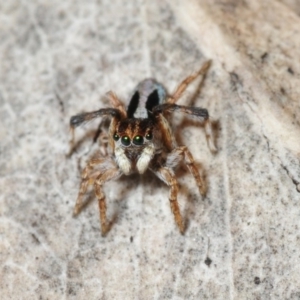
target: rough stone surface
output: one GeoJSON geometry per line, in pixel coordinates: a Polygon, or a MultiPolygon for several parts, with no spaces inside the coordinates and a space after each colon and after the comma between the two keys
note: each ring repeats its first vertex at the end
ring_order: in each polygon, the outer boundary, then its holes
{"type": "Polygon", "coordinates": [[[300,299],[300,166],[299,162],[300,148],[300,7],[297,1],[229,1],[182,1],[91,1],[10,1],[0,3],[0,287],[2,299],[284,299],[300,299]],[[150,174],[128,177],[106,185],[108,216],[115,221],[107,237],[102,237],[100,232],[97,202],[93,200],[77,218],[71,217],[80,181],[80,170],[94,147],[90,133],[98,124],[89,124],[78,130],[77,139],[82,141],[74,154],[67,159],[70,136],[68,126],[70,116],[82,111],[90,111],[108,105],[102,96],[111,89],[126,101],[137,83],[146,77],[156,77],[172,92],[180,80],[197,70],[208,59],[212,59],[212,65],[197,97],[193,97],[197,88],[193,85],[179,103],[206,107],[217,126],[219,153],[213,156],[208,150],[203,130],[196,126],[185,126],[181,116],[175,117],[175,129],[182,143],[188,146],[203,168],[209,189],[206,199],[202,200],[190,175],[184,171],[179,174],[181,192],[179,197],[180,207],[189,225],[184,236],[179,234],[168,203],[168,188],[150,174]]]}

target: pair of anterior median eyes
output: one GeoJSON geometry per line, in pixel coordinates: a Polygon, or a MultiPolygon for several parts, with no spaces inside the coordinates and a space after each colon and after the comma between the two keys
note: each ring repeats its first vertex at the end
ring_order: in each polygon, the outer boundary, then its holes
{"type": "MultiPolygon", "coordinates": [[[[138,135],[134,137],[132,141],[134,145],[143,145],[144,143],[144,137],[142,136],[138,135]]],[[[131,141],[129,137],[127,136],[123,136],[122,138],[121,136],[121,143],[125,146],[129,146],[131,143],[131,141]]],[[[151,133],[147,133],[145,137],[147,140],[151,140],[153,136],[152,135],[151,133]]],[[[120,139],[120,137],[116,132],[113,137],[114,140],[117,141],[120,139]]]]}

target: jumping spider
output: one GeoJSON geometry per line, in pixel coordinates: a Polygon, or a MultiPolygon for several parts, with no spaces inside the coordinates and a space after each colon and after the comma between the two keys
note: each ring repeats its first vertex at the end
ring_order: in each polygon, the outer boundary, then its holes
{"type": "Polygon", "coordinates": [[[103,116],[109,116],[111,119],[108,132],[108,156],[91,158],[83,170],[80,188],[74,211],[75,216],[80,212],[83,206],[83,197],[87,190],[89,184],[93,184],[96,195],[98,199],[102,234],[105,235],[109,229],[106,218],[106,204],[102,186],[106,181],[118,179],[121,175],[128,175],[134,172],[142,174],[148,169],[170,187],[169,200],[174,217],[181,233],[184,233],[184,224],[177,201],[178,185],[174,169],[183,161],[187,166],[194,178],[202,196],[206,195],[206,188],[195,163],[192,155],[186,146],[178,146],[167,119],[168,113],[175,111],[179,111],[194,116],[203,124],[209,148],[212,152],[216,152],[208,111],[204,108],[183,106],[175,104],[191,82],[199,76],[205,74],[210,64],[208,60],[197,73],[188,77],[180,83],[173,95],[168,96],[164,87],[153,79],[147,79],[138,84],[126,110],[123,104],[113,92],[109,92],[108,96],[111,101],[112,108],[103,108],[93,112],[83,113],[71,117],[70,122],[74,141],[74,129],[85,122],[103,116]]]}

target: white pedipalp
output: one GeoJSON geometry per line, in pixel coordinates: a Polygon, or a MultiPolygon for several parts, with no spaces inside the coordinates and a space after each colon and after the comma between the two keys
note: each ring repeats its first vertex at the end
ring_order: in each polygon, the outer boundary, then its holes
{"type": "Polygon", "coordinates": [[[116,162],[119,167],[123,172],[125,175],[129,175],[131,171],[132,167],[130,160],[128,158],[125,153],[124,149],[120,148],[122,147],[117,147],[115,150],[115,154],[116,162]]]}
{"type": "Polygon", "coordinates": [[[155,148],[153,144],[151,144],[149,145],[143,149],[142,153],[137,162],[136,167],[139,173],[139,174],[143,174],[147,169],[151,160],[152,160],[155,150],[155,148]]]}

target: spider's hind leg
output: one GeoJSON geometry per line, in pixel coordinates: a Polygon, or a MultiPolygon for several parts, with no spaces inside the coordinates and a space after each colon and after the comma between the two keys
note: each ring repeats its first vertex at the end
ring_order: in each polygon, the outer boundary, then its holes
{"type": "Polygon", "coordinates": [[[170,96],[168,97],[167,102],[168,103],[175,103],[180,98],[187,88],[191,82],[193,82],[197,77],[201,75],[205,76],[211,64],[211,60],[209,60],[204,63],[199,71],[194,74],[189,76],[182,81],[178,86],[174,93],[170,96]]]}

